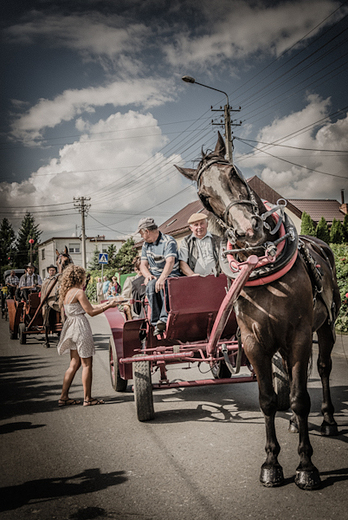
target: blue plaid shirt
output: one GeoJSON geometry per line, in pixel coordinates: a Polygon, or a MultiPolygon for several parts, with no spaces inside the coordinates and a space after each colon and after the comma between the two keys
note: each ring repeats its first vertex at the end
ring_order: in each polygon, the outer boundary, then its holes
{"type": "Polygon", "coordinates": [[[168,277],[180,276],[177,244],[175,240],[172,236],[164,234],[159,231],[159,235],[155,243],[150,243],[144,242],[142,247],[141,260],[148,262],[151,274],[158,278],[162,273],[168,258],[173,257],[175,258],[175,262],[172,271],[168,277]]]}

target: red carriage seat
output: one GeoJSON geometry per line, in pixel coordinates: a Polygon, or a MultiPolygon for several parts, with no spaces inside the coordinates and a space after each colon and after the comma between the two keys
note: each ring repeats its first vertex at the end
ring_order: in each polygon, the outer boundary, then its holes
{"type": "MultiPolygon", "coordinates": [[[[168,279],[169,312],[166,333],[167,340],[179,340],[184,342],[201,341],[208,338],[214,323],[217,313],[226,294],[227,284],[227,279],[225,275],[221,275],[217,277],[210,275],[205,277],[197,276],[173,278],[168,279]]],[[[237,326],[234,313],[233,313],[222,335],[225,338],[229,338],[236,332],[237,326]]]]}

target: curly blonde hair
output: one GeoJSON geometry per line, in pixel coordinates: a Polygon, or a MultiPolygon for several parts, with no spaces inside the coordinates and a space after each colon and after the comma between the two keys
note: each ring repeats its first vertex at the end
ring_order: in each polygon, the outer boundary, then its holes
{"type": "Polygon", "coordinates": [[[59,307],[62,308],[64,300],[67,293],[71,288],[78,287],[82,285],[83,281],[86,276],[86,272],[83,267],[72,264],[70,264],[63,271],[60,283],[59,294],[59,307]]]}

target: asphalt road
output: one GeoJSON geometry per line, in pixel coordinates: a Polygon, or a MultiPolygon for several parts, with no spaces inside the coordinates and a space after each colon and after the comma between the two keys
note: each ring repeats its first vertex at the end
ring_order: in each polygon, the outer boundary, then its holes
{"type": "MultiPolygon", "coordinates": [[[[44,349],[42,340],[29,339],[26,346],[9,339],[8,324],[0,319],[1,362],[1,487],[0,520],[41,519],[78,520],[101,519],[142,520],[168,520],[267,519],[348,520],[348,344],[347,337],[338,337],[336,352],[333,358],[332,393],[340,435],[333,438],[324,438],[319,434],[321,393],[317,370],[313,368],[309,384],[312,406],[309,420],[311,441],[314,449],[313,461],[320,470],[323,483],[321,490],[309,492],[299,490],[293,482],[295,470],[298,463],[297,448],[298,436],[287,432],[289,413],[279,413],[276,420],[278,438],[281,445],[280,462],[284,468],[285,486],[268,490],[259,484],[259,471],[264,458],[264,421],[258,406],[257,383],[165,390],[157,391],[154,396],[156,419],[145,424],[137,422],[131,384],[126,393],[116,394],[110,384],[108,360],[108,326],[104,315],[91,319],[97,350],[94,360],[93,395],[104,398],[106,405],[90,407],[76,406],[58,408],[57,401],[69,357],[59,357],[55,348],[44,349]]],[[[188,370],[183,367],[170,371],[170,378],[193,379],[197,377],[197,369],[188,370]]],[[[77,373],[71,396],[82,399],[81,373],[77,373]]]]}

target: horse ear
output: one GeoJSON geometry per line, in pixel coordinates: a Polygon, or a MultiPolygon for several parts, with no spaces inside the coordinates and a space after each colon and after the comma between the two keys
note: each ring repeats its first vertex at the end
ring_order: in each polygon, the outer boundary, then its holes
{"type": "Polygon", "coordinates": [[[67,256],[69,256],[69,254],[67,246],[65,244],[64,254],[67,256]]]}
{"type": "Polygon", "coordinates": [[[56,255],[57,259],[59,255],[60,254],[57,248],[56,251],[56,255]]]}
{"type": "Polygon", "coordinates": [[[226,153],[226,149],[224,140],[219,131],[218,133],[218,140],[214,151],[214,155],[221,156],[223,156],[224,157],[226,153]]]}
{"type": "Polygon", "coordinates": [[[196,180],[197,172],[197,170],[196,169],[186,168],[182,168],[176,165],[174,165],[182,175],[183,175],[187,178],[194,181],[196,180]]]}

